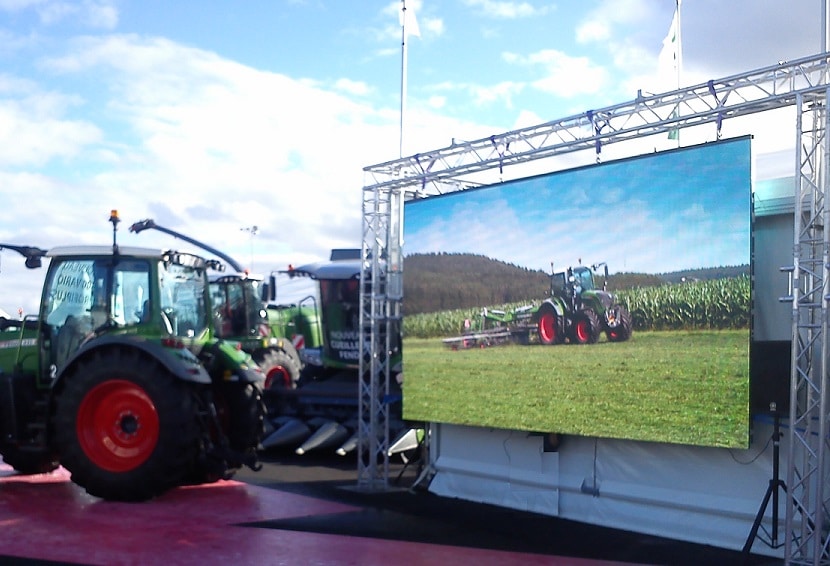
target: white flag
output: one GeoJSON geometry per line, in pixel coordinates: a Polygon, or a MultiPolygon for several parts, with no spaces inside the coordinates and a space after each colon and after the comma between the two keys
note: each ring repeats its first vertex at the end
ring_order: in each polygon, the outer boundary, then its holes
{"type": "Polygon", "coordinates": [[[407,36],[421,37],[419,28],[414,9],[405,7],[405,2],[402,1],[402,8],[399,15],[399,22],[402,27],[404,27],[404,31],[407,36]]]}
{"type": "Polygon", "coordinates": [[[663,39],[662,48],[658,58],[658,63],[661,76],[672,76],[676,78],[678,70],[679,60],[679,48],[678,9],[676,9],[667,36],[663,39]]]}

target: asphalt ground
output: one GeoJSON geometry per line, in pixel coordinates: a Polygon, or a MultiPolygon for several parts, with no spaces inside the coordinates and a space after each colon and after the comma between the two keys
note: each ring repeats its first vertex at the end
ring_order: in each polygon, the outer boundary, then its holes
{"type": "MultiPolygon", "coordinates": [[[[235,478],[251,484],[356,506],[362,510],[356,513],[321,515],[260,522],[257,527],[448,545],[473,548],[538,554],[565,559],[562,564],[568,563],[567,558],[629,563],[686,566],[743,564],[762,565],[783,564],[778,560],[764,556],[613,529],[527,512],[430,494],[424,483],[419,460],[404,465],[396,456],[390,463],[388,490],[370,491],[357,490],[357,462],[356,457],[309,453],[299,456],[289,452],[268,452],[263,455],[264,467],[260,472],[242,471],[235,478]]],[[[753,550],[764,543],[757,539],[753,543],[753,550]]]]}

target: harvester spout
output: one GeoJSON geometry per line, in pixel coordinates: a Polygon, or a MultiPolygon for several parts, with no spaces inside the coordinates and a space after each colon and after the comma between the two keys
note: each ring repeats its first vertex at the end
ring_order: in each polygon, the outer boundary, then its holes
{"type": "Polygon", "coordinates": [[[154,229],[183,240],[217,256],[228,263],[236,272],[240,273],[244,272],[244,268],[235,260],[221,251],[195,239],[175,231],[156,224],[153,219],[145,219],[132,224],[129,229],[130,232],[139,233],[147,229],[154,229]]]}

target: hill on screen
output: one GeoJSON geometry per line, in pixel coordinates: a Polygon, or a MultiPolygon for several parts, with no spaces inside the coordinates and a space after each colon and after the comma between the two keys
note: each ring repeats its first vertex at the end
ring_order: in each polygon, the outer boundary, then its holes
{"type": "MultiPolygon", "coordinates": [[[[537,300],[544,298],[549,292],[549,273],[539,270],[534,270],[475,254],[453,253],[430,253],[407,255],[404,260],[404,302],[406,315],[441,311],[537,300]]],[[[703,280],[727,278],[749,274],[749,265],[739,265],[687,270],[657,274],[635,273],[617,273],[609,275],[608,288],[613,291],[639,287],[648,287],[670,283],[674,284],[690,280],[703,280]]]]}

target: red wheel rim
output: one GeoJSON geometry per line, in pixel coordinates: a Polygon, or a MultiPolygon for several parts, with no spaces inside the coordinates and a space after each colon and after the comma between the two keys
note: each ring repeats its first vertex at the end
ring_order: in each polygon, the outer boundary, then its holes
{"type": "Polygon", "coordinates": [[[290,374],[286,368],[282,366],[276,366],[267,371],[264,387],[267,389],[273,387],[283,387],[288,388],[290,385],[291,378],[290,374]]]}
{"type": "Polygon", "coordinates": [[[589,337],[588,324],[586,321],[579,321],[576,326],[576,332],[577,338],[580,343],[584,343],[588,341],[589,337]]]}
{"type": "Polygon", "coordinates": [[[96,386],[86,394],[79,408],[76,423],[76,433],[84,453],[98,467],[111,472],[126,472],[136,468],[146,461],[153,452],[158,442],[160,429],[158,414],[153,402],[142,388],[132,382],[124,380],[109,380],[96,386]]]}
{"type": "Polygon", "coordinates": [[[544,313],[540,319],[539,324],[539,330],[543,341],[547,343],[553,343],[556,335],[555,324],[555,316],[550,313],[544,313]]]}

